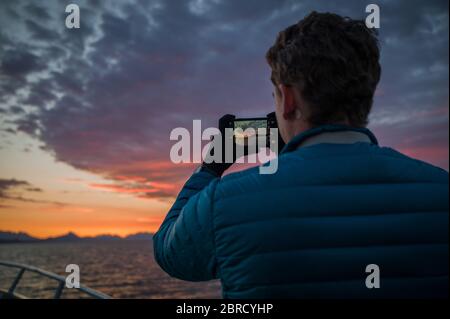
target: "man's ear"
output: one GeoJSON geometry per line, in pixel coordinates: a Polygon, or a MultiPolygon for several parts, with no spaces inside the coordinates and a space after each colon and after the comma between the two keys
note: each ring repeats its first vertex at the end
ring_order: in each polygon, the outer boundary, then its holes
{"type": "Polygon", "coordinates": [[[278,88],[281,94],[281,101],[284,119],[289,119],[295,116],[296,104],[295,93],[293,87],[280,84],[278,88]]]}

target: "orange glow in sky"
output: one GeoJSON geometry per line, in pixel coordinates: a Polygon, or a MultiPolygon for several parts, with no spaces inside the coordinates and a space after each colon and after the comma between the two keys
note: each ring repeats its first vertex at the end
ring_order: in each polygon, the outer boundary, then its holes
{"type": "MultiPolygon", "coordinates": [[[[2,161],[0,175],[1,179],[25,180],[40,191],[30,191],[25,188],[11,189],[8,193],[8,198],[2,198],[0,204],[0,230],[7,231],[24,231],[33,236],[42,237],[57,236],[72,231],[81,236],[90,236],[102,234],[116,234],[122,236],[139,232],[155,232],[171,205],[173,198],[168,197],[160,198],[141,198],[135,195],[147,189],[122,188],[108,180],[96,175],[72,168],[66,164],[54,160],[52,156],[39,148],[33,140],[23,134],[14,138],[14,143],[8,147],[0,150],[2,161]],[[28,152],[23,152],[21,146],[25,143],[33,145],[28,152]]],[[[171,190],[181,185],[156,183],[153,187],[171,190]]]]}

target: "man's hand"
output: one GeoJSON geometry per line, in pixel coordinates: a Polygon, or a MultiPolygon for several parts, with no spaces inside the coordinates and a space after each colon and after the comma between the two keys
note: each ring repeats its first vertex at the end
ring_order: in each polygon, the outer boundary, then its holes
{"type": "MultiPolygon", "coordinates": [[[[233,123],[235,119],[235,115],[227,114],[219,119],[219,130],[221,134],[213,137],[211,145],[207,155],[210,158],[202,163],[202,167],[212,172],[218,176],[221,176],[237,159],[237,153],[241,156],[246,156],[251,154],[255,151],[257,152],[264,147],[270,147],[272,150],[273,143],[278,143],[278,152],[285,145],[279,133],[277,141],[272,141],[268,130],[267,140],[266,145],[258,145],[259,140],[255,134],[251,139],[244,140],[244,145],[240,145],[236,144],[234,134],[226,134],[226,129],[234,130],[233,123]],[[217,146],[217,144],[221,144],[221,161],[217,162],[213,161],[215,145],[217,146]],[[219,138],[221,139],[221,143],[214,143],[214,139],[219,138]],[[249,147],[247,146],[252,143],[256,143],[256,147],[249,147]],[[232,145],[231,149],[226,147],[227,144],[232,145]],[[233,153],[231,154],[226,154],[226,151],[233,153]]],[[[273,112],[267,115],[268,125],[267,130],[278,128],[277,127],[277,123],[274,111],[273,112]]]]}
{"type": "Polygon", "coordinates": [[[233,136],[231,136],[231,140],[227,140],[225,132],[226,128],[230,128],[233,129],[232,124],[235,118],[235,115],[226,114],[219,119],[219,126],[220,136],[213,136],[213,143],[211,143],[210,149],[208,152],[207,156],[214,156],[214,139],[218,138],[222,138],[221,144],[222,148],[221,152],[222,156],[222,160],[220,163],[212,161],[213,162],[207,161],[202,163],[202,167],[206,168],[214,173],[218,176],[222,176],[223,173],[233,164],[235,160],[234,143],[233,136]],[[229,163],[226,163],[226,143],[232,143],[233,147],[233,162],[229,163]]]}

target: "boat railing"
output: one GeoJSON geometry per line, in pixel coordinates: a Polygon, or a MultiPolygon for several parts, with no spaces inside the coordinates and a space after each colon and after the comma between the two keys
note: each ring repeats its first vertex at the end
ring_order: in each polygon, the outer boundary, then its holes
{"type": "MultiPolygon", "coordinates": [[[[32,272],[40,275],[57,281],[58,283],[53,296],[54,299],[60,299],[61,296],[66,285],[66,278],[62,276],[55,274],[33,266],[12,262],[0,260],[0,266],[19,269],[19,270],[13,281],[11,285],[6,292],[8,296],[12,297],[16,297],[21,296],[14,292],[23,276],[26,271],[32,272]]],[[[75,289],[92,297],[98,299],[110,299],[111,297],[105,294],[80,284],[81,285],[70,289],[75,289]]]]}

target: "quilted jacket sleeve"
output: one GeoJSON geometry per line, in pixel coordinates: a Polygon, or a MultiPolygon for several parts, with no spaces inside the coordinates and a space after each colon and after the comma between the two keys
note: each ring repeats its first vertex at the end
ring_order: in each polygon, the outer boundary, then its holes
{"type": "Polygon", "coordinates": [[[215,188],[219,178],[208,172],[199,172],[192,175],[182,189],[160,228],[153,238],[154,253],[156,261],[169,275],[183,280],[196,281],[210,280],[217,278],[217,265],[215,255],[215,249],[213,225],[213,201],[215,188]]]}

